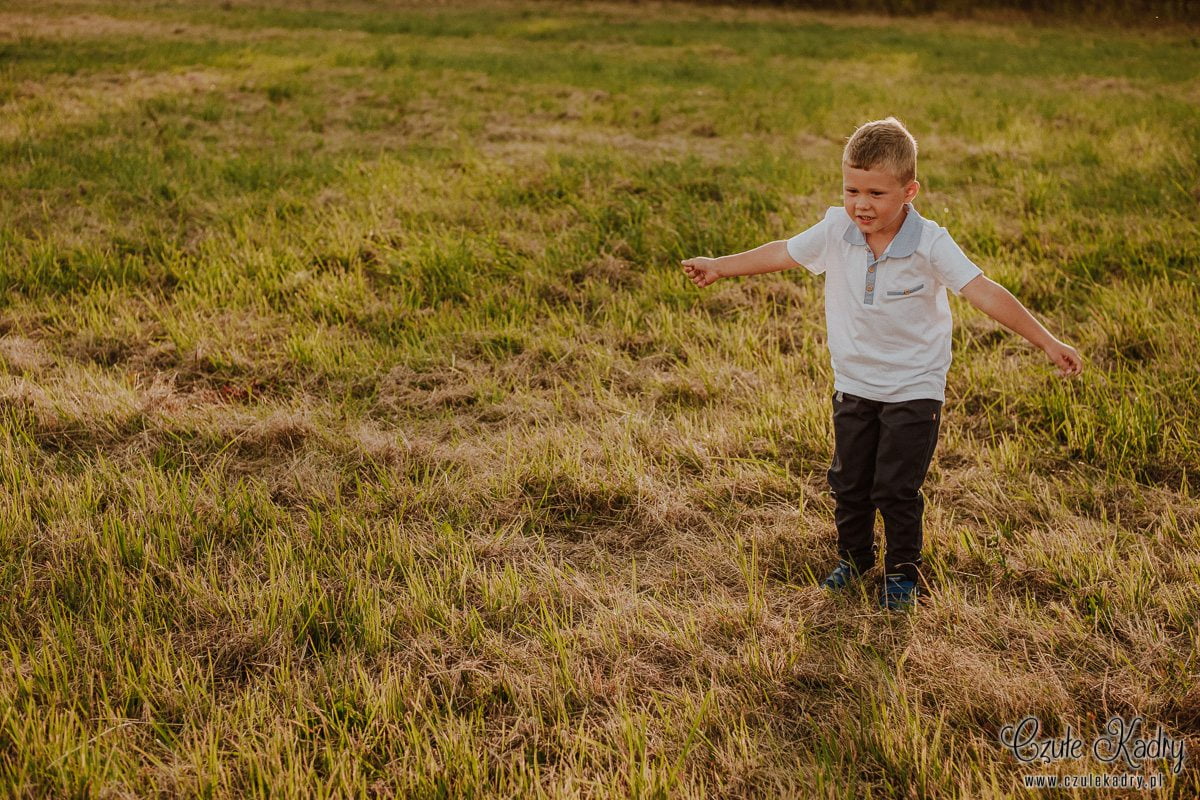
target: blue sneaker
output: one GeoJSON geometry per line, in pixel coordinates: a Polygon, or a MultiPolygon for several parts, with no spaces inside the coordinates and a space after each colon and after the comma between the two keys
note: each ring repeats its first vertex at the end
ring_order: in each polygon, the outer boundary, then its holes
{"type": "Polygon", "coordinates": [[[830,574],[820,584],[822,588],[832,590],[840,590],[846,587],[850,582],[859,578],[860,574],[851,562],[842,559],[830,574]]]}
{"type": "Polygon", "coordinates": [[[880,608],[890,611],[904,611],[911,610],[916,604],[918,594],[917,583],[904,574],[886,574],[879,600],[880,608]]]}

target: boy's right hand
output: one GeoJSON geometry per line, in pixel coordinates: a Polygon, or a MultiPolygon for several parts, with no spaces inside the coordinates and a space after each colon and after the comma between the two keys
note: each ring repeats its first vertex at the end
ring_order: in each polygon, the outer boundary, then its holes
{"type": "Polygon", "coordinates": [[[716,259],[705,257],[697,257],[681,261],[685,274],[697,287],[702,288],[712,284],[721,276],[716,267],[716,259]]]}

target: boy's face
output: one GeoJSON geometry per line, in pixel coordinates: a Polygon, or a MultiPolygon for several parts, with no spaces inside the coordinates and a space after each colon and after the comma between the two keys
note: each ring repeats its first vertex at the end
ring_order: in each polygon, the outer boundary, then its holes
{"type": "Polygon", "coordinates": [[[891,172],[884,169],[859,169],[843,164],[843,190],[845,210],[864,235],[890,235],[899,230],[904,218],[904,204],[911,201],[919,190],[919,183],[915,180],[903,185],[891,172]]]}

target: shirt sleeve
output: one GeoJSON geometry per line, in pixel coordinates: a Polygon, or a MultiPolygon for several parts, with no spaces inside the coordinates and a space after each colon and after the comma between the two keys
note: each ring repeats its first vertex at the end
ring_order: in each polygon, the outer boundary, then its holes
{"type": "Polygon", "coordinates": [[[828,249],[829,213],[815,225],[804,231],[789,238],[786,242],[787,251],[793,260],[815,274],[823,274],[826,270],[826,256],[828,249]]]}
{"type": "Polygon", "coordinates": [[[981,269],[968,258],[949,234],[944,234],[936,238],[931,247],[930,254],[931,265],[940,282],[957,295],[965,285],[979,275],[983,274],[981,269]]]}

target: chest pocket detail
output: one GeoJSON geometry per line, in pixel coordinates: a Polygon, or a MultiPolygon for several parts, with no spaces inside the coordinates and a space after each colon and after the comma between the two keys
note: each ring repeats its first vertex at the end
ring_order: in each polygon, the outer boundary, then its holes
{"type": "Polygon", "coordinates": [[[922,283],[911,288],[898,291],[887,291],[885,295],[891,297],[907,296],[922,290],[926,284],[922,283]]]}

